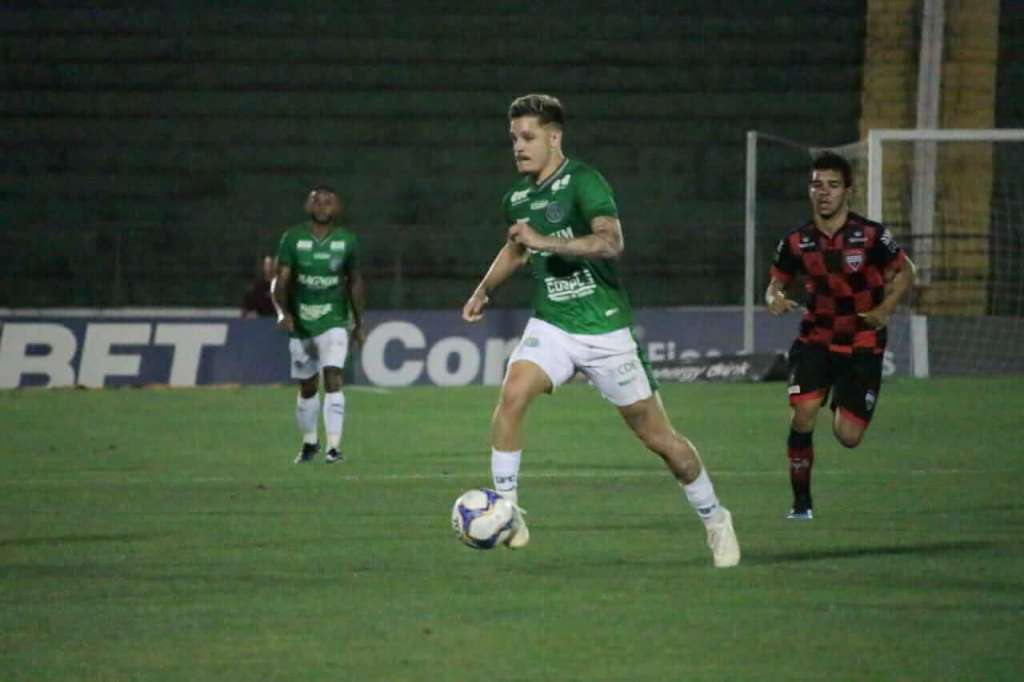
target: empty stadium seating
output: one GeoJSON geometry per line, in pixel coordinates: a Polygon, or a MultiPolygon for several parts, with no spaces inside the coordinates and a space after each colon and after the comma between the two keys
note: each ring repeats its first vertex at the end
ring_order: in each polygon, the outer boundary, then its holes
{"type": "Polygon", "coordinates": [[[249,2],[245,10],[185,3],[176,10],[2,10],[4,76],[0,210],[0,248],[18,255],[1,299],[5,305],[236,305],[259,255],[273,249],[281,229],[302,219],[303,194],[313,183],[330,182],[342,191],[349,224],[364,236],[373,306],[431,307],[459,305],[502,242],[499,197],[514,179],[504,113],[511,98],[533,90],[560,95],[569,110],[566,150],[598,166],[616,189],[629,249],[623,266],[640,305],[737,303],[742,282],[743,156],[745,131],[754,127],[801,139],[845,141],[857,137],[863,33],[863,2],[770,1],[722,3],[564,3],[544,22],[512,5],[480,6],[456,2],[304,5],[302,10],[249,2]]]}

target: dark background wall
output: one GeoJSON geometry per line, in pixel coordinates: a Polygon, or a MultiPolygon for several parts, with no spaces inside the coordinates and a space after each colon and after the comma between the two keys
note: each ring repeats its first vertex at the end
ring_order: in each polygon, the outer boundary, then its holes
{"type": "MultiPolygon", "coordinates": [[[[627,240],[626,274],[639,305],[738,303],[741,299],[745,131],[753,128],[819,144],[849,142],[858,136],[865,7],[861,0],[768,0],[745,2],[632,3],[572,2],[541,4],[405,3],[308,4],[297,10],[261,2],[215,9],[196,3],[146,10],[42,8],[0,11],[3,94],[0,109],[0,248],[7,257],[0,283],[0,305],[235,305],[262,254],[273,249],[281,229],[302,219],[301,203],[311,184],[327,182],[339,188],[347,207],[347,222],[364,237],[372,307],[458,307],[502,242],[499,197],[514,179],[504,115],[511,98],[534,90],[557,94],[568,107],[567,151],[599,167],[616,189],[627,240]]],[[[1000,109],[1000,124],[1019,123],[1019,101],[1011,111],[1000,109]]],[[[501,300],[521,305],[522,281],[501,300]]]]}
{"type": "Polygon", "coordinates": [[[1000,8],[999,62],[997,84],[996,119],[997,127],[1006,128],[1024,128],[1024,3],[1014,0],[1001,0],[1000,8]]]}

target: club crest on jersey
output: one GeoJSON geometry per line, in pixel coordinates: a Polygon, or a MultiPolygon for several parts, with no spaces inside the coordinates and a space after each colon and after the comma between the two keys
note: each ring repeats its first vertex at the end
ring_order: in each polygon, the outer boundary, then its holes
{"type": "Polygon", "coordinates": [[[880,240],[890,253],[894,254],[898,254],[898,248],[894,239],[891,233],[888,229],[884,229],[880,237],[880,240]]]}
{"type": "Polygon", "coordinates": [[[565,217],[565,210],[559,202],[553,201],[547,205],[545,212],[545,216],[548,222],[553,223],[558,223],[563,221],[565,217]]]}
{"type": "Polygon", "coordinates": [[[858,271],[864,262],[864,257],[863,253],[856,252],[854,253],[848,253],[844,254],[845,261],[850,270],[854,271],[858,271]]]}

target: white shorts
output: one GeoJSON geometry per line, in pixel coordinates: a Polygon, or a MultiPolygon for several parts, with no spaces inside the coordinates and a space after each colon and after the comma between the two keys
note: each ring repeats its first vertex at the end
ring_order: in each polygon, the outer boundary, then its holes
{"type": "Polygon", "coordinates": [[[509,367],[515,361],[526,360],[538,365],[547,375],[555,388],[572,378],[577,369],[583,372],[607,400],[619,407],[627,406],[652,396],[653,389],[639,354],[637,345],[629,329],[625,328],[610,333],[593,335],[571,334],[551,324],[532,317],[525,328],[520,342],[509,358],[509,367]]]}
{"type": "Polygon", "coordinates": [[[315,337],[309,338],[290,338],[289,343],[289,349],[291,357],[291,379],[305,380],[317,375],[322,368],[327,366],[344,368],[348,350],[349,337],[346,328],[334,327],[315,337]]]}

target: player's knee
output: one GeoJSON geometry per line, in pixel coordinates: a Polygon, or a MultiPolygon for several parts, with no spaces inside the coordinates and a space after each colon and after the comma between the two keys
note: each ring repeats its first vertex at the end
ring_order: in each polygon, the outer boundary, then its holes
{"type": "Polygon", "coordinates": [[[500,396],[497,411],[500,414],[515,415],[520,415],[525,412],[529,405],[532,397],[530,392],[526,386],[512,382],[504,386],[500,396]]]}
{"type": "Polygon", "coordinates": [[[305,399],[313,398],[318,392],[319,385],[318,378],[315,376],[301,381],[299,387],[300,395],[305,399]]]}
{"type": "Polygon", "coordinates": [[[681,438],[668,424],[653,424],[642,430],[635,432],[647,448],[660,455],[668,455],[673,454],[684,455],[692,451],[688,440],[681,438]]]}
{"type": "Polygon", "coordinates": [[[694,481],[700,473],[702,465],[696,450],[688,439],[679,435],[671,429],[664,432],[656,432],[649,441],[642,439],[649,449],[656,454],[686,481],[694,481]]]}
{"type": "Polygon", "coordinates": [[[794,430],[803,433],[809,432],[813,430],[816,422],[817,413],[817,409],[794,409],[791,421],[791,425],[794,430]]]}
{"type": "Polygon", "coordinates": [[[863,430],[849,430],[840,428],[835,430],[835,435],[839,443],[845,447],[851,449],[855,448],[861,443],[864,434],[863,430]]]}
{"type": "Polygon", "coordinates": [[[680,439],[673,432],[660,430],[635,430],[636,434],[645,447],[665,461],[678,461],[683,462],[693,459],[692,450],[684,439],[680,439]]]}
{"type": "Polygon", "coordinates": [[[699,457],[695,448],[689,439],[671,431],[666,441],[666,455],[674,460],[682,463],[688,470],[692,470],[692,476],[690,480],[695,479],[699,473],[701,466],[699,457]]]}
{"type": "Polygon", "coordinates": [[[668,448],[669,443],[668,434],[662,432],[647,425],[634,425],[633,430],[636,435],[644,446],[650,450],[658,454],[663,454],[668,448]]]}
{"type": "Polygon", "coordinates": [[[336,392],[341,390],[343,382],[343,373],[341,368],[333,367],[325,367],[323,371],[325,392],[336,392]]]}
{"type": "Polygon", "coordinates": [[[856,448],[861,442],[866,430],[866,423],[852,420],[847,416],[841,408],[836,413],[833,423],[833,431],[836,438],[840,444],[847,448],[856,448]]]}
{"type": "Polygon", "coordinates": [[[677,450],[689,448],[689,441],[679,436],[672,428],[668,421],[658,409],[652,398],[620,409],[620,411],[634,433],[647,448],[660,455],[668,455],[677,450]]]}

